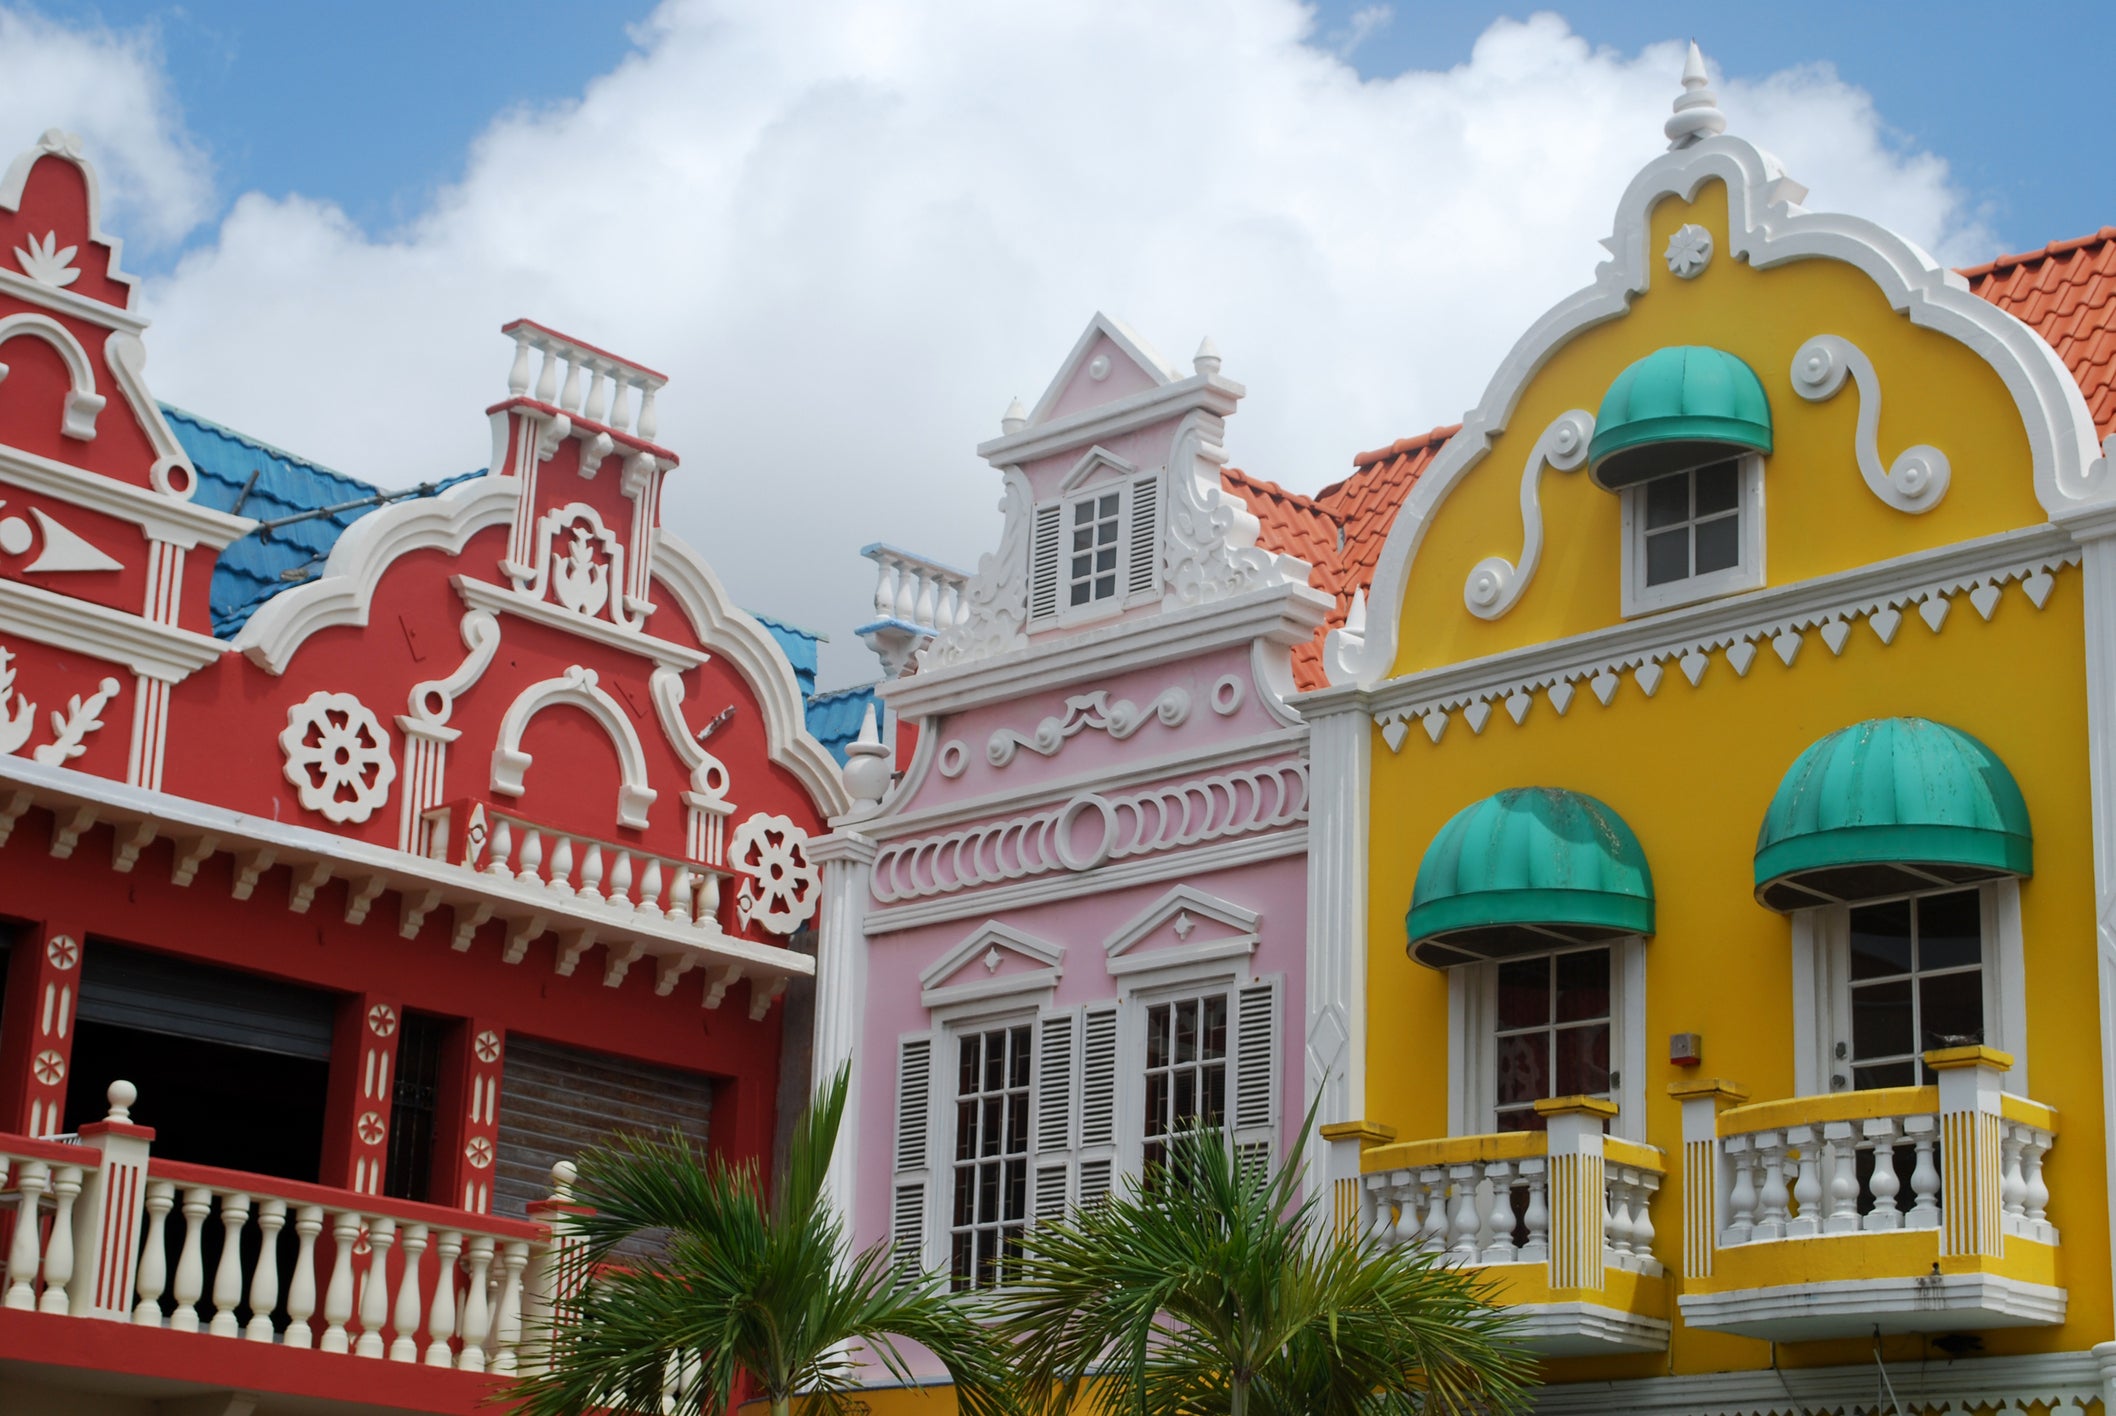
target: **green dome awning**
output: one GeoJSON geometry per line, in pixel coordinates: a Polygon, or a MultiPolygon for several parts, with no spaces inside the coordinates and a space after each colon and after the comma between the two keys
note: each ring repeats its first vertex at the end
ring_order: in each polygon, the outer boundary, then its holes
{"type": "Polygon", "coordinates": [[[1590,474],[1598,485],[1613,490],[1670,472],[1749,452],[1769,454],[1773,445],[1771,414],[1762,384],[1754,372],[1736,356],[1704,345],[1665,347],[1630,365],[1612,382],[1601,403],[1589,449],[1590,474]]]}
{"type": "Polygon", "coordinates": [[[1920,717],[1873,719],[1831,733],[1802,752],[1780,784],[1759,830],[1754,866],[1755,898],[1767,907],[1784,911],[2032,873],[2032,835],[2024,797],[2003,763],[1978,740],[1956,729],[1920,717]]]}
{"type": "Polygon", "coordinates": [[[1516,788],[1498,793],[1459,812],[1443,826],[1421,859],[1407,922],[1409,951],[1419,962],[1438,967],[1654,932],[1654,898],[1650,869],[1637,838],[1618,814],[1592,796],[1553,788],[1516,788]]]}

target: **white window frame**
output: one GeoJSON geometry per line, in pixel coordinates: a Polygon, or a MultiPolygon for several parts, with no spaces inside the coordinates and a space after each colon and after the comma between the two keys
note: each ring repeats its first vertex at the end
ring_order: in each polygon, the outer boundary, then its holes
{"type": "MultiPolygon", "coordinates": [[[[1456,1136],[1492,1134],[1497,1128],[1496,1073],[1497,990],[1498,960],[1452,966],[1447,972],[1449,1008],[1449,1135],[1456,1136]]],[[[1643,937],[1630,934],[1606,943],[1611,951],[1611,1056],[1617,1076],[1611,1092],[1619,1109],[1609,1132],[1623,1139],[1644,1141],[1646,943],[1643,937]]],[[[1577,950],[1557,947],[1519,957],[1542,957],[1577,950]]]]}
{"type": "Polygon", "coordinates": [[[1142,604],[1158,603],[1162,597],[1158,562],[1163,510],[1162,473],[1158,470],[1144,471],[1099,447],[1090,449],[1064,478],[1055,497],[1039,504],[1032,513],[1029,559],[1029,631],[1070,628],[1111,618],[1142,604]],[[1117,594],[1078,606],[1070,605],[1072,537],[1077,506],[1114,493],[1118,496],[1116,558],[1117,594]],[[1039,561],[1038,537],[1034,532],[1033,520],[1054,507],[1057,511],[1056,564],[1047,571],[1039,561]],[[1035,613],[1036,586],[1047,573],[1053,579],[1055,603],[1051,614],[1035,613]],[[1134,573],[1134,558],[1143,552],[1150,564],[1142,584],[1134,573]],[[1140,512],[1139,496],[1150,487],[1153,505],[1140,512]],[[1137,548],[1143,536],[1144,552],[1137,548]]]}
{"type": "Polygon", "coordinates": [[[1151,1006],[1217,993],[1225,997],[1228,1013],[1227,1112],[1231,1126],[1238,1077],[1234,1050],[1237,1042],[1235,1016],[1240,985],[1252,981],[1245,967],[1206,963],[1143,971],[1120,978],[1118,1041],[1117,1175],[1136,1178],[1144,1171],[1146,1017],[1151,1006]]]}
{"type": "MultiPolygon", "coordinates": [[[[932,1087],[937,1115],[929,1131],[935,1142],[928,1169],[935,1177],[929,1204],[928,1254],[930,1271],[952,1275],[953,1195],[957,1147],[959,1051],[963,1036],[1023,1027],[1029,1032],[1028,1118],[1024,1227],[1033,1225],[1038,1087],[1039,1008],[1034,1003],[992,1012],[963,1011],[935,1028],[936,1064],[945,1064],[945,1085],[932,1087]]],[[[978,1293],[999,1291],[979,1288],[978,1293]]]]}
{"type": "MultiPolygon", "coordinates": [[[[1852,904],[1828,904],[1791,913],[1796,1095],[1808,1096],[1851,1090],[1850,1055],[1849,917],[1852,904]]],[[[2004,1082],[2006,1092],[2029,1095],[2024,950],[2018,880],[2010,877],[1964,886],[1941,886],[1878,897],[1873,902],[1969,889],[1979,890],[1985,947],[1982,972],[1986,1045],[2011,1055],[2015,1061],[2004,1082]]]]}
{"type": "MultiPolygon", "coordinates": [[[[1755,452],[1740,455],[1737,531],[1739,558],[1733,567],[1657,586],[1646,585],[1645,508],[1646,488],[1655,477],[1621,489],[1622,563],[1621,614],[1627,618],[1656,612],[1761,587],[1766,581],[1765,544],[1764,458],[1755,452]]],[[[1666,474],[1671,476],[1730,460],[1716,457],[1666,474]]]]}

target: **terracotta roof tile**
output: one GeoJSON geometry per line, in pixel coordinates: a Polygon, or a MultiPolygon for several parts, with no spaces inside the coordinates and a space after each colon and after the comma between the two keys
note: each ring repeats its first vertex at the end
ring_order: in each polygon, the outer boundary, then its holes
{"type": "Polygon", "coordinates": [[[2116,433],[2116,226],[2105,226],[2092,236],[2052,243],[2039,250],[2011,255],[1962,271],[1972,291],[2036,329],[2059,354],[2079,384],[2100,436],[2116,433]]]}

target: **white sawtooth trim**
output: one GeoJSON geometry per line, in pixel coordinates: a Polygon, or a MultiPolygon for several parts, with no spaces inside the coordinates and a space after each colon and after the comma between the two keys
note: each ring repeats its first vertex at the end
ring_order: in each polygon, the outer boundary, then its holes
{"type": "Polygon", "coordinates": [[[0,580],[0,630],[107,662],[123,665],[147,676],[176,683],[219,659],[230,646],[209,636],[13,580],[0,580]]]}
{"type": "Polygon", "coordinates": [[[1520,337],[1494,374],[1484,395],[1412,490],[1393,522],[1375,573],[1364,637],[1332,632],[1323,655],[1331,683],[1375,686],[1395,664],[1404,597],[1419,547],[1440,505],[1509,425],[1520,399],[1548,360],[1568,341],[1589,328],[1622,316],[1651,283],[1650,213],[1664,196],[1690,200],[1710,179],[1724,181],[1728,199],[1728,255],[1761,270],[1799,259],[1833,259],[1860,269],[1912,324],[1951,336],[1991,365],[2011,392],[2026,429],[2037,501],[2052,515],[2116,500],[2116,482],[2098,445],[2093,422],[2077,384],[2053,347],[2020,321],[1969,291],[1966,281],[1917,247],[1870,221],[1847,215],[1806,211],[1796,203],[1807,194],[1772,158],[1743,139],[1720,134],[1656,158],[1638,173],[1620,199],[1605,261],[1591,284],[1554,306],[1520,337]]]}

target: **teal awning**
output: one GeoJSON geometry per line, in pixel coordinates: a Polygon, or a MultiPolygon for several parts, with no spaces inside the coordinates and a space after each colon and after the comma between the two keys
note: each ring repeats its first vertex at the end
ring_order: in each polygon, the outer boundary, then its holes
{"type": "Polygon", "coordinates": [[[1755,898],[1770,908],[1784,911],[2032,873],[2032,837],[2025,800],[2006,766],[1980,741],[1956,729],[1920,717],[1873,719],[1831,733],[1802,752],[1779,786],[1759,830],[1754,866],[1755,898]]]}
{"type": "Polygon", "coordinates": [[[1670,472],[1750,452],[1769,454],[1773,444],[1769,405],[1759,378],[1742,360],[1724,351],[1704,346],[1665,346],[1628,367],[1610,384],[1599,409],[1589,451],[1590,474],[1599,486],[1613,490],[1670,472]]]}
{"type": "Polygon", "coordinates": [[[1417,961],[1438,967],[1653,932],[1654,900],[1650,870],[1637,838],[1618,814],[1592,796],[1553,788],[1516,788],[1498,793],[1459,812],[1443,826],[1421,860],[1407,921],[1409,951],[1417,961]]]}

